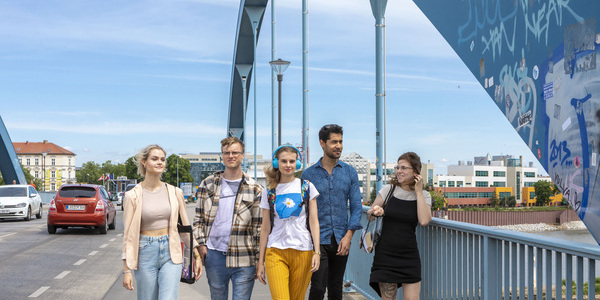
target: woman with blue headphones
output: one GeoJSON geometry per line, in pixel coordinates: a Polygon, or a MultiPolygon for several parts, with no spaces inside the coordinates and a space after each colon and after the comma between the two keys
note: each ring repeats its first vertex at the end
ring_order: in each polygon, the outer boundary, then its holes
{"type": "Polygon", "coordinates": [[[262,283],[266,285],[265,274],[268,281],[272,299],[304,299],[313,272],[318,270],[320,262],[319,226],[316,199],[319,193],[311,182],[298,180],[294,175],[295,171],[301,168],[302,160],[300,150],[290,145],[284,145],[279,147],[274,151],[272,165],[265,168],[268,186],[263,192],[260,206],[262,210],[262,225],[260,237],[260,254],[257,266],[257,276],[262,283]]]}

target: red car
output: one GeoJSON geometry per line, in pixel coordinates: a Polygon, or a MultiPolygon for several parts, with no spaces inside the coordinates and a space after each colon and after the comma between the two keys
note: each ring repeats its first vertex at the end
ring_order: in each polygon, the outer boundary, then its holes
{"type": "Polygon", "coordinates": [[[61,186],[55,197],[50,203],[48,211],[48,221],[47,225],[49,234],[55,234],[57,228],[79,227],[98,228],[100,234],[106,234],[108,229],[115,229],[116,221],[116,211],[115,207],[109,198],[109,195],[103,186],[88,184],[69,184],[61,186]]]}

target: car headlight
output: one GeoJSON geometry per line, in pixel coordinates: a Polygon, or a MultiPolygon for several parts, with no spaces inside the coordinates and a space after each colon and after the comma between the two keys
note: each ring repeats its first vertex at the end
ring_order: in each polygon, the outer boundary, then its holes
{"type": "Polygon", "coordinates": [[[15,206],[19,208],[20,208],[28,206],[27,205],[27,203],[25,202],[21,203],[20,203],[15,206]]]}

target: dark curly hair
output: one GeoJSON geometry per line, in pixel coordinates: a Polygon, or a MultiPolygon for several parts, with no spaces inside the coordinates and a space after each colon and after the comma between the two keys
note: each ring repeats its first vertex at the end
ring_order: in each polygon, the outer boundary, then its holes
{"type": "MultiPolygon", "coordinates": [[[[416,173],[419,174],[421,173],[422,164],[419,155],[418,155],[414,152],[406,152],[399,157],[397,161],[403,160],[407,161],[416,173]]],[[[392,177],[388,182],[396,186],[400,186],[401,184],[397,181],[397,177],[396,176],[392,176],[392,177]]],[[[410,184],[411,189],[414,189],[414,182],[410,184]]]]}

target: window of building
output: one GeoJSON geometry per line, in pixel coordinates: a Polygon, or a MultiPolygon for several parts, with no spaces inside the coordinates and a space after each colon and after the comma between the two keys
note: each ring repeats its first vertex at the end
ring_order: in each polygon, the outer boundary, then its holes
{"type": "Polygon", "coordinates": [[[57,159],[53,158],[51,160],[51,165],[54,166],[56,165],[56,160],[57,159]]]}
{"type": "Polygon", "coordinates": [[[504,171],[494,171],[493,174],[494,177],[506,177],[506,172],[504,171]]]}
{"type": "Polygon", "coordinates": [[[22,159],[19,158],[19,163],[22,164],[22,159]]]}
{"type": "Polygon", "coordinates": [[[26,165],[30,165],[30,160],[28,157],[26,160],[26,165]]]}
{"type": "Polygon", "coordinates": [[[524,187],[533,187],[535,183],[533,182],[524,182],[524,187]]]}
{"type": "Polygon", "coordinates": [[[524,172],[524,177],[529,178],[535,178],[535,172],[524,172]]]}
{"type": "Polygon", "coordinates": [[[448,187],[455,187],[455,182],[453,181],[448,181],[448,187]]]}
{"type": "Polygon", "coordinates": [[[68,159],[68,165],[70,166],[72,162],[72,158],[70,156],[68,159]]]}
{"type": "Polygon", "coordinates": [[[51,171],[51,178],[56,178],[56,171],[51,171]]]}
{"type": "Polygon", "coordinates": [[[51,183],[50,185],[51,187],[51,191],[55,191],[56,189],[56,184],[55,183],[51,183]]]}
{"type": "Polygon", "coordinates": [[[476,176],[481,177],[487,177],[488,175],[488,171],[476,171],[475,174],[476,176]]]}
{"type": "Polygon", "coordinates": [[[475,186],[478,187],[488,187],[489,185],[487,181],[476,181],[476,182],[475,186]]]}
{"type": "Polygon", "coordinates": [[[493,186],[496,187],[504,187],[507,185],[505,184],[507,183],[503,182],[494,181],[493,186]]]}
{"type": "Polygon", "coordinates": [[[34,166],[38,166],[39,164],[39,159],[37,158],[35,158],[34,164],[36,165],[34,166]]]}
{"type": "Polygon", "coordinates": [[[521,199],[521,174],[522,173],[518,172],[516,174],[516,199],[519,200],[521,199]]]}
{"type": "Polygon", "coordinates": [[[479,192],[478,195],[479,198],[491,198],[493,194],[493,192],[479,192]]]}
{"type": "Polygon", "coordinates": [[[529,197],[531,200],[535,199],[536,197],[535,190],[534,192],[530,192],[529,197]]]}
{"type": "Polygon", "coordinates": [[[446,185],[446,181],[439,181],[439,186],[441,187],[445,187],[446,185]]]}
{"type": "Polygon", "coordinates": [[[474,192],[446,192],[448,193],[444,193],[445,198],[454,199],[475,198],[477,198],[478,193],[474,192]]]}
{"type": "Polygon", "coordinates": [[[35,171],[34,174],[34,176],[35,178],[39,178],[39,171],[35,171]]]}
{"type": "Polygon", "coordinates": [[[464,185],[463,181],[457,181],[456,184],[457,187],[463,187],[464,185]]]}
{"type": "Polygon", "coordinates": [[[511,196],[511,192],[499,192],[499,198],[507,197],[511,196]]]}

